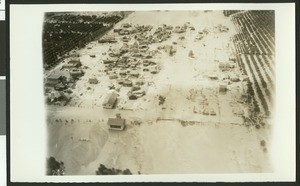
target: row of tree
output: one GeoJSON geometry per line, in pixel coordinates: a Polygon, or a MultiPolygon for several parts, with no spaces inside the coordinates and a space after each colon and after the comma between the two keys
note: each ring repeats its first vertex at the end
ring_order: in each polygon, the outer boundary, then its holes
{"type": "MultiPolygon", "coordinates": [[[[46,175],[61,175],[61,176],[65,174],[65,167],[63,162],[62,161],[58,161],[53,157],[51,155],[51,157],[47,159],[47,168],[46,175]]],[[[97,171],[96,170],[96,175],[132,175],[131,171],[128,169],[123,170],[119,169],[111,168],[107,168],[105,165],[101,164],[100,164],[97,171]]]]}

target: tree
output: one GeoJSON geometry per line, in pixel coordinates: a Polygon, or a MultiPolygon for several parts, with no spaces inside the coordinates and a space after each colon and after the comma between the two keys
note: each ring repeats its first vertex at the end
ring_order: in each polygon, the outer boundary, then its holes
{"type": "Polygon", "coordinates": [[[46,174],[49,175],[64,175],[65,169],[64,164],[61,160],[61,162],[58,162],[55,158],[51,156],[51,157],[47,159],[47,170],[46,174]]]}
{"type": "Polygon", "coordinates": [[[99,165],[97,172],[96,170],[96,175],[123,175],[121,174],[126,175],[132,175],[131,171],[128,169],[126,169],[123,171],[119,169],[111,168],[111,169],[106,167],[105,165],[101,164],[100,163],[100,167],[99,165]]]}

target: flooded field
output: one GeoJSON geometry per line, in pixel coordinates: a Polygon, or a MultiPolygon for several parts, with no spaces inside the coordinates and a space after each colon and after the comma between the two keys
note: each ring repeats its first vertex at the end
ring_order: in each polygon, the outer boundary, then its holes
{"type": "Polygon", "coordinates": [[[253,116],[253,104],[246,99],[257,100],[257,94],[249,98],[248,90],[252,75],[244,72],[237,58],[237,50],[232,38],[237,34],[237,29],[230,17],[224,15],[223,11],[151,11],[147,12],[133,12],[115,24],[102,36],[88,43],[83,47],[72,50],[69,55],[53,68],[45,70],[45,82],[53,75],[66,78],[60,87],[45,86],[45,95],[47,103],[48,156],[64,163],[66,175],[95,175],[99,165],[122,170],[129,169],[132,174],[171,174],[216,173],[259,173],[272,171],[268,149],[271,130],[270,116],[265,115],[266,111],[262,111],[263,105],[259,102],[260,114],[253,116]],[[123,131],[112,130],[108,124],[108,118],[118,118],[119,116],[125,119],[125,127],[123,131]],[[75,78],[72,69],[65,66],[75,59],[80,63],[80,67],[76,67],[81,74],[75,78]],[[117,93],[117,99],[109,109],[103,105],[107,96],[112,93],[117,93]],[[100,40],[107,37],[108,42],[100,40]]]}

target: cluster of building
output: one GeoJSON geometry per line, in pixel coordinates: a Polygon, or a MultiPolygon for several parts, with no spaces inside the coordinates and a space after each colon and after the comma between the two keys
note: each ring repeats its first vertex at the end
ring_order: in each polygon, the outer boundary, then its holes
{"type": "Polygon", "coordinates": [[[59,105],[63,106],[65,105],[70,101],[71,97],[69,96],[72,92],[72,87],[73,89],[75,85],[75,81],[80,77],[84,75],[84,72],[78,55],[74,56],[70,58],[70,59],[67,63],[63,64],[59,72],[56,72],[49,75],[45,80],[45,89],[46,103],[49,104],[59,105]]]}
{"type": "Polygon", "coordinates": [[[219,87],[219,92],[222,93],[226,93],[226,92],[228,89],[228,85],[232,84],[233,83],[242,81],[245,82],[249,80],[249,77],[246,75],[240,75],[236,70],[237,66],[238,68],[236,61],[234,57],[230,57],[228,61],[224,62],[225,61],[220,61],[216,60],[217,63],[218,61],[219,72],[222,72],[219,74],[213,73],[208,75],[208,78],[212,80],[220,80],[219,87]]]}
{"type": "MultiPolygon", "coordinates": [[[[173,27],[165,25],[160,26],[153,32],[151,32],[153,26],[147,25],[138,25],[132,26],[131,24],[125,23],[120,28],[116,28],[112,31],[117,35],[111,35],[98,40],[99,43],[112,43],[116,41],[120,41],[124,44],[117,50],[110,48],[107,53],[107,58],[102,62],[105,66],[105,72],[110,80],[115,80],[113,85],[108,86],[111,89],[115,89],[119,86],[127,87],[131,87],[127,94],[129,99],[132,100],[137,99],[145,95],[146,93],[142,88],[145,82],[145,76],[152,74],[157,74],[161,68],[157,61],[154,57],[160,48],[151,51],[148,45],[152,43],[158,43],[166,40],[171,37],[173,27]]],[[[170,46],[163,46],[163,49],[171,54],[177,51],[170,46]]],[[[111,95],[112,98],[115,97],[111,95]]]]}

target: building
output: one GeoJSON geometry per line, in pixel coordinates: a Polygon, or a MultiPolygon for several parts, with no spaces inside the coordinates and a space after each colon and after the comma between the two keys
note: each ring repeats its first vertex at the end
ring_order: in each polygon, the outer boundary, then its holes
{"type": "Polygon", "coordinates": [[[107,95],[104,100],[102,104],[103,108],[109,109],[113,109],[114,106],[117,100],[118,95],[114,92],[108,94],[107,95]]]}
{"type": "Polygon", "coordinates": [[[139,76],[139,72],[137,71],[131,71],[130,74],[131,77],[134,77],[138,78],[139,76]]]}
{"type": "Polygon", "coordinates": [[[236,107],[232,109],[233,114],[241,116],[244,115],[244,110],[238,107],[236,107]]]}
{"type": "Polygon", "coordinates": [[[114,130],[124,130],[125,126],[125,119],[122,119],[118,113],[116,118],[109,118],[107,124],[109,125],[109,129],[114,130]]]}
{"type": "Polygon", "coordinates": [[[230,79],[232,82],[236,82],[240,81],[239,77],[235,74],[231,74],[233,75],[230,75],[230,79]]]}
{"type": "Polygon", "coordinates": [[[53,74],[49,76],[46,78],[46,86],[50,86],[54,87],[56,84],[60,83],[63,77],[62,76],[62,75],[57,74],[53,74]]]}
{"type": "Polygon", "coordinates": [[[119,77],[115,74],[110,74],[109,77],[109,79],[117,79],[119,77]]]}
{"type": "Polygon", "coordinates": [[[84,72],[82,70],[78,69],[71,69],[70,71],[70,75],[73,77],[79,77],[84,75],[84,72]]]}
{"type": "Polygon", "coordinates": [[[132,81],[126,79],[126,80],[123,81],[123,86],[126,87],[132,87],[132,81]]]}
{"type": "Polygon", "coordinates": [[[118,41],[112,36],[107,36],[105,37],[104,37],[98,40],[98,43],[115,43],[118,41]]]}
{"type": "Polygon", "coordinates": [[[70,64],[71,64],[75,67],[80,67],[82,65],[80,61],[80,59],[72,59],[67,63],[70,64]]]}
{"type": "Polygon", "coordinates": [[[118,62],[117,61],[117,59],[105,59],[107,60],[103,60],[103,64],[110,64],[118,62]]]}
{"type": "Polygon", "coordinates": [[[235,67],[234,64],[227,62],[220,62],[219,64],[219,68],[221,71],[225,71],[231,69],[233,69],[235,67]]]}
{"type": "Polygon", "coordinates": [[[98,84],[98,80],[95,78],[89,78],[89,83],[92,84],[98,84]]]}
{"type": "Polygon", "coordinates": [[[58,91],[53,91],[55,92],[51,92],[48,96],[47,99],[47,103],[50,104],[54,104],[62,106],[64,106],[68,103],[71,98],[63,93],[64,92],[58,91]]]}
{"type": "Polygon", "coordinates": [[[224,82],[224,84],[220,84],[219,87],[219,93],[226,93],[227,91],[227,86],[224,82]]]}
{"type": "Polygon", "coordinates": [[[212,80],[217,80],[218,78],[219,77],[215,74],[212,74],[208,75],[208,78],[212,80]]]}
{"type": "Polygon", "coordinates": [[[64,68],[70,69],[75,68],[77,68],[83,65],[81,63],[79,60],[70,60],[70,61],[62,66],[62,70],[64,68]]]}

